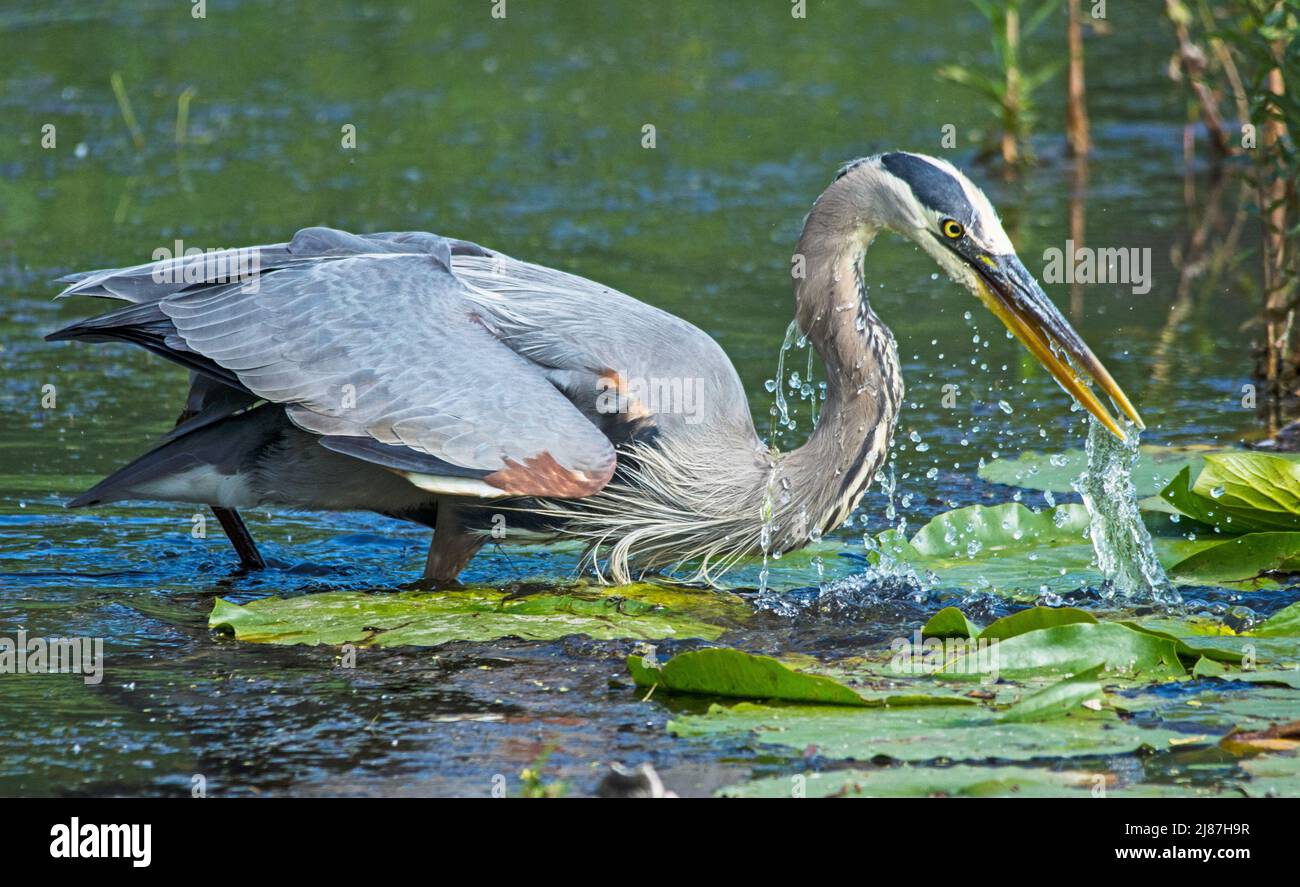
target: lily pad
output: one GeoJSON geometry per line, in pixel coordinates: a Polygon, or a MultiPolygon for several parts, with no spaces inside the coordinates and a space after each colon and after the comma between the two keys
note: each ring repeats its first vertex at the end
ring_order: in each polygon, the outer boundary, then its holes
{"type": "Polygon", "coordinates": [[[978,626],[970,621],[958,608],[950,606],[942,609],[929,619],[921,630],[923,638],[973,638],[978,636],[981,630],[978,626]]]}
{"type": "MultiPolygon", "coordinates": [[[[1101,584],[1102,578],[1095,565],[1095,551],[1085,535],[1090,520],[1083,505],[1071,504],[1035,512],[1016,502],[995,506],[969,506],[937,516],[908,540],[892,529],[880,534],[871,556],[877,568],[923,575],[929,585],[986,591],[1016,598],[1037,597],[1044,591],[1063,593],[1101,584]]],[[[1167,567],[1223,540],[1217,539],[1190,540],[1178,536],[1153,538],[1161,563],[1167,567]]]]}
{"type": "Polygon", "coordinates": [[[1300,719],[1300,694],[1291,688],[1271,685],[1267,682],[1243,683],[1206,679],[1199,682],[1180,682],[1157,689],[1145,688],[1135,691],[1114,693],[1107,697],[1110,707],[1133,716],[1145,723],[1154,723],[1182,731],[1190,731],[1197,736],[1208,732],[1225,734],[1231,730],[1262,730],[1279,721],[1300,719]]]}
{"type": "Polygon", "coordinates": [[[1103,667],[1099,665],[1091,669],[1071,676],[1028,696],[998,715],[998,720],[1003,723],[1018,722],[1023,723],[1041,721],[1070,714],[1086,703],[1100,702],[1104,697],[1099,677],[1103,667]]]}
{"type": "Polygon", "coordinates": [[[1119,623],[1097,623],[1077,622],[1032,631],[995,642],[988,652],[969,653],[956,659],[942,671],[946,675],[987,675],[995,673],[1004,677],[1037,676],[1047,674],[1079,674],[1101,664],[1106,671],[1129,677],[1158,680],[1179,677],[1185,674],[1175,641],[1140,631],[1119,623]]]}
{"type": "Polygon", "coordinates": [[[1300,602],[1295,602],[1275,613],[1250,633],[1254,636],[1265,637],[1300,637],[1300,602]]]}
{"type": "Polygon", "coordinates": [[[952,557],[970,553],[972,542],[978,546],[978,551],[998,552],[1002,550],[1078,543],[1089,528],[1089,514],[1082,505],[1063,505],[1036,513],[1018,502],[993,506],[972,506],[947,512],[936,517],[919,530],[909,542],[921,554],[934,557],[952,557]]]}
{"type": "MultiPolygon", "coordinates": [[[[979,470],[978,475],[986,481],[1029,489],[1059,493],[1074,493],[1072,484],[1087,468],[1087,456],[1082,450],[1070,450],[1059,454],[1025,452],[1014,458],[1000,458],[986,462],[979,470]]],[[[1137,463],[1131,474],[1138,497],[1152,496],[1164,488],[1183,469],[1200,470],[1207,456],[1238,451],[1208,446],[1187,446],[1179,447],[1141,446],[1137,463]]]]}
{"type": "Polygon", "coordinates": [[[1053,511],[1036,513],[1017,503],[995,506],[971,506],[940,515],[924,526],[910,541],[891,529],[877,537],[877,550],[871,554],[878,565],[928,574],[932,584],[988,591],[1012,596],[1023,593],[1037,595],[1043,586],[1063,593],[1101,580],[1092,564],[1095,557],[1091,544],[1082,536],[1087,524],[1086,510],[1080,505],[1061,506],[1053,511]]]}
{"type": "Polygon", "coordinates": [[[1232,668],[1221,662],[1206,658],[1200,658],[1191,671],[1193,677],[1197,678],[1273,686],[1289,687],[1300,691],[1300,668],[1281,669],[1248,670],[1232,668]]]}
{"type": "Polygon", "coordinates": [[[1193,492],[1208,498],[1239,527],[1241,518],[1251,522],[1250,530],[1300,530],[1300,462],[1275,455],[1256,453],[1230,453],[1206,457],[1205,464],[1193,487],[1193,492]]]}
{"type": "Polygon", "coordinates": [[[1283,754],[1261,755],[1241,762],[1240,766],[1250,777],[1249,781],[1241,784],[1242,790],[1252,797],[1300,797],[1300,754],[1283,754]]]}
{"type": "Polygon", "coordinates": [[[1096,623],[1097,619],[1091,613],[1077,608],[1065,607],[1054,608],[1041,606],[1028,608],[998,619],[979,633],[979,637],[985,639],[1008,639],[1028,632],[1061,625],[1081,623],[1096,623]]]}
{"type": "Polygon", "coordinates": [[[1183,631],[1179,633],[1163,631],[1152,626],[1132,621],[1121,621],[1120,624],[1131,629],[1173,642],[1180,657],[1186,660],[1195,660],[1206,659],[1235,664],[1240,664],[1245,654],[1239,649],[1232,649],[1210,643],[1200,643],[1196,633],[1183,631]]]}
{"type": "Polygon", "coordinates": [[[1182,469],[1158,495],[1182,514],[1223,533],[1234,534],[1300,531],[1300,460],[1269,454],[1235,452],[1206,457],[1204,467],[1193,484],[1190,467],[1182,469]]]}
{"type": "Polygon", "coordinates": [[[714,704],[705,715],[684,715],[669,722],[668,730],[679,737],[718,738],[749,734],[755,743],[789,748],[804,754],[810,750],[831,759],[868,760],[881,756],[901,761],[1021,761],[1047,757],[1056,758],[1130,753],[1143,748],[1168,749],[1190,741],[1210,743],[1215,737],[1194,737],[1162,729],[1138,727],[1108,711],[1090,712],[1031,723],[1003,723],[991,714],[972,709],[935,706],[863,709],[825,706],[775,706],[741,703],[728,707],[714,704]]]}
{"type": "Polygon", "coordinates": [[[432,646],[454,641],[486,641],[509,637],[548,641],[570,635],[585,635],[597,639],[716,638],[748,615],[748,607],[737,597],[716,592],[683,590],[646,583],[599,590],[579,585],[563,590],[521,595],[484,587],[450,591],[383,594],[334,592],[286,598],[266,598],[242,605],[216,599],[208,627],[232,632],[237,640],[254,643],[328,645],[349,643],[387,647],[407,645],[432,646]]]}
{"type": "Polygon", "coordinates": [[[748,654],[738,650],[722,648],[712,648],[678,654],[662,666],[648,665],[643,657],[634,655],[626,661],[637,686],[660,686],[667,690],[685,693],[757,699],[767,699],[840,705],[863,706],[869,704],[853,690],[828,677],[798,672],[769,657],[748,654]]]}
{"type": "Polygon", "coordinates": [[[1110,785],[1114,780],[1113,774],[1076,769],[1051,769],[1020,765],[983,766],[963,764],[942,767],[912,764],[902,764],[872,769],[844,769],[768,777],[724,788],[717,795],[725,797],[793,797],[881,798],[890,797],[1040,797],[1213,796],[1221,793],[1222,789],[1168,785],[1144,784],[1115,788],[1110,785]]]}
{"type": "Polygon", "coordinates": [[[853,706],[902,706],[979,704],[976,700],[952,691],[909,688],[888,690],[864,689],[860,691],[830,677],[796,670],[775,659],[726,648],[708,648],[679,654],[661,666],[643,656],[631,655],[626,663],[636,684],[643,687],[660,687],[671,692],[738,698],[853,706]]]}
{"type": "Polygon", "coordinates": [[[1267,578],[1264,574],[1278,572],[1286,573],[1300,572],[1300,532],[1254,532],[1219,542],[1180,561],[1169,569],[1171,578],[1189,584],[1212,585],[1247,582],[1267,578]]]}
{"type": "Polygon", "coordinates": [[[1248,653],[1258,662],[1281,666],[1300,661],[1300,647],[1293,637],[1283,636],[1271,637],[1252,634],[1237,634],[1225,626],[1208,624],[1195,619],[1145,618],[1139,623],[1127,623],[1180,641],[1179,651],[1184,657],[1205,655],[1209,658],[1229,663],[1239,663],[1248,653]]]}
{"type": "Polygon", "coordinates": [[[1104,785],[1105,777],[1081,771],[1058,771],[1020,766],[984,766],[960,765],[941,767],[904,764],[870,770],[851,769],[763,778],[723,789],[718,794],[725,797],[858,797],[1057,797],[1069,794],[1086,795],[1099,777],[1104,785]]]}

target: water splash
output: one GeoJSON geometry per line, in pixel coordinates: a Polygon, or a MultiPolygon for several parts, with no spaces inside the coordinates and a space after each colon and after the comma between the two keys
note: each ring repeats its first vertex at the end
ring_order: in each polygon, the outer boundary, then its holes
{"type": "Polygon", "coordinates": [[[1181,596],[1162,568],[1154,551],[1150,534],[1140,516],[1132,475],[1139,453],[1139,437],[1135,428],[1128,426],[1125,440],[1118,439],[1095,420],[1091,420],[1086,443],[1087,469],[1072,485],[1081,496],[1090,516],[1090,535],[1100,571],[1106,580],[1105,597],[1132,603],[1155,603],[1168,606],[1181,604],[1181,596]]]}

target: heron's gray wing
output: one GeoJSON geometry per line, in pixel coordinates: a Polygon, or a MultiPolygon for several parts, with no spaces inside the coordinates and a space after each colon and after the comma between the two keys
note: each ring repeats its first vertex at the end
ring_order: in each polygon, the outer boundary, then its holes
{"type": "Polygon", "coordinates": [[[348,255],[384,253],[405,254],[424,253],[436,256],[445,266],[451,255],[492,255],[489,251],[472,243],[425,232],[388,232],[360,235],[324,227],[311,227],[298,231],[291,242],[225,249],[184,249],[179,242],[154,261],[129,267],[67,274],[56,281],[67,285],[57,298],[80,295],[105,297],[138,304],[148,304],[182,290],[211,285],[218,280],[244,279],[266,272],[348,255]]]}
{"type": "Polygon", "coordinates": [[[272,266],[250,280],[231,283],[199,280],[182,288],[135,269],[85,277],[68,291],[113,296],[135,303],[110,315],[81,322],[51,338],[123,338],[140,343],[259,397],[282,405],[298,427],[319,434],[328,448],[390,467],[425,489],[449,494],[578,497],[597,491],[613,473],[616,458],[610,441],[549,381],[541,368],[506,345],[483,324],[480,310],[448,268],[451,252],[485,252],[470,244],[418,232],[361,236],[326,229],[300,231],[288,248],[270,248],[272,266]]]}
{"type": "Polygon", "coordinates": [[[612,436],[652,426],[655,432],[679,436],[713,436],[725,430],[747,436],[758,446],[743,386],[727,354],[711,336],[683,319],[596,282],[569,273],[496,254],[453,250],[451,269],[468,288],[486,321],[509,346],[548,371],[548,377],[612,436]],[[618,393],[617,410],[592,410],[593,393],[618,393]],[[612,423],[619,419],[636,419],[619,428],[612,423]]]}

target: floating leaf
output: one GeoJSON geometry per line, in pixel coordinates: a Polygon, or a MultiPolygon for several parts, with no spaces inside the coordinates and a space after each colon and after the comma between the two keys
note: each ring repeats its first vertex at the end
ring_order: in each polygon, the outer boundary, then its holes
{"type": "MultiPolygon", "coordinates": [[[[898,571],[910,571],[927,576],[930,584],[998,593],[1010,596],[1039,596],[1044,590],[1061,593],[1099,584],[1103,581],[1095,566],[1095,551],[1085,535],[1090,520],[1083,505],[1070,504],[1037,513],[1016,502],[995,506],[969,506],[936,516],[909,541],[892,529],[879,535],[872,558],[877,566],[898,571]]],[[[1153,539],[1162,564],[1173,564],[1221,540],[1210,539],[1192,541],[1179,537],[1153,539]]]]}
{"type": "Polygon", "coordinates": [[[1250,633],[1254,636],[1265,637],[1288,637],[1295,636],[1300,637],[1300,602],[1295,602],[1275,613],[1250,633]]]}
{"type": "Polygon", "coordinates": [[[1300,460],[1269,454],[1235,452],[1206,456],[1203,470],[1192,484],[1190,468],[1185,468],[1160,492],[1160,496],[1184,515],[1225,533],[1238,534],[1261,532],[1300,531],[1300,460]]]}
{"type": "Polygon", "coordinates": [[[743,703],[731,706],[712,705],[706,715],[682,715],[668,724],[669,731],[680,737],[725,737],[732,741],[737,734],[750,734],[756,744],[783,746],[804,754],[809,748],[830,759],[869,760],[881,755],[898,761],[973,761],[994,760],[1021,761],[1046,757],[1061,758],[1129,753],[1142,748],[1167,749],[1186,741],[1209,742],[1209,737],[1195,737],[1158,728],[1143,728],[1123,720],[1109,711],[1082,713],[1041,722],[1007,723],[972,708],[935,706],[861,709],[825,706],[771,706],[743,703]]]}
{"type": "Polygon", "coordinates": [[[909,541],[893,530],[880,534],[873,558],[879,563],[899,566],[935,576],[942,585],[1008,594],[1027,593],[1038,594],[1043,586],[1063,592],[1101,581],[1092,564],[1095,552],[1082,534],[1087,526],[1087,512],[1079,505],[1062,506],[1057,511],[1036,513],[1015,502],[997,506],[971,506],[942,514],[930,521],[909,541]]]}
{"type": "Polygon", "coordinates": [[[674,692],[713,696],[850,706],[897,706],[977,704],[975,700],[954,693],[942,694],[901,690],[859,692],[830,677],[795,670],[775,659],[726,648],[709,648],[677,654],[664,665],[647,661],[647,657],[635,655],[628,657],[627,664],[636,684],[645,687],[655,686],[674,692]]]}
{"type": "Polygon", "coordinates": [[[1300,753],[1262,755],[1244,760],[1238,766],[1252,777],[1240,786],[1245,793],[1253,797],[1300,797],[1300,753]]]}
{"type": "Polygon", "coordinates": [[[1086,795],[1097,778],[1094,774],[1078,771],[1056,771],[1018,766],[995,767],[962,765],[940,768],[906,764],[870,770],[838,770],[765,778],[725,788],[717,794],[726,797],[790,797],[797,792],[806,797],[1057,797],[1069,794],[1086,795]]]}
{"type": "Polygon", "coordinates": [[[1300,462],[1275,455],[1259,453],[1230,453],[1205,457],[1205,465],[1193,488],[1194,492],[1210,499],[1230,517],[1247,516],[1252,524],[1251,530],[1300,530],[1300,462]]]}
{"type": "Polygon", "coordinates": [[[1165,679],[1185,675],[1175,642],[1116,623],[1077,622],[1031,631],[1002,640],[995,640],[991,654],[969,653],[956,659],[941,673],[966,676],[995,674],[1008,677],[1085,672],[1100,663],[1106,671],[1152,679],[1165,679]]]}
{"type": "Polygon", "coordinates": [[[1192,470],[1185,466],[1169,484],[1159,491],[1158,497],[1162,499],[1177,513],[1210,527],[1214,527],[1217,517],[1212,499],[1208,500],[1193,492],[1192,470]]]}
{"type": "Polygon", "coordinates": [[[969,621],[959,608],[949,606],[939,611],[926,622],[921,631],[922,637],[949,638],[974,638],[980,633],[980,627],[969,621]]]}
{"type": "Polygon", "coordinates": [[[1193,643],[1187,639],[1192,636],[1186,633],[1180,635],[1163,631],[1147,625],[1131,621],[1122,621],[1118,623],[1134,630],[1173,642],[1180,657],[1191,660],[1205,658],[1218,661],[1239,664],[1244,658],[1243,653],[1238,650],[1232,650],[1211,644],[1193,643]]]}
{"type": "Polygon", "coordinates": [[[1050,510],[1035,512],[1017,502],[993,506],[970,506],[941,514],[927,524],[909,541],[920,554],[938,557],[960,556],[969,552],[971,542],[976,542],[982,551],[996,552],[1002,550],[1079,543],[1089,526],[1089,515],[1081,504],[1062,505],[1050,510]]]}
{"type": "Polygon", "coordinates": [[[1227,627],[1206,621],[1187,618],[1147,618],[1138,623],[1127,623],[1145,630],[1155,632],[1162,636],[1181,640],[1180,655],[1193,657],[1201,655],[1224,662],[1235,664],[1241,661],[1245,653],[1250,652],[1258,661],[1279,664],[1294,662],[1300,659],[1300,645],[1291,637],[1262,637],[1254,635],[1238,635],[1227,627]]]}
{"type": "Polygon", "coordinates": [[[1031,695],[999,714],[998,720],[1002,722],[1033,722],[1047,720],[1069,714],[1088,702],[1103,699],[1103,693],[1099,678],[1103,665],[1097,666],[1069,677],[1031,695]]]}
{"type": "Polygon", "coordinates": [[[1097,623],[1096,617],[1086,611],[1077,608],[1065,607],[1055,608],[1038,606],[1025,609],[1001,618],[992,623],[981,632],[978,637],[985,639],[1008,639],[1028,632],[1061,625],[1081,623],[1097,623]]]}
{"type": "Polygon", "coordinates": [[[1080,770],[1057,770],[1019,765],[982,766],[963,764],[940,767],[912,764],[866,769],[844,769],[768,777],[724,788],[717,793],[724,797],[792,797],[796,792],[804,797],[871,798],[898,797],[1093,797],[1099,786],[1104,787],[1106,797],[1146,796],[1213,796],[1222,792],[1220,788],[1148,784],[1117,788],[1111,787],[1114,775],[1080,770]]]}
{"type": "Polygon", "coordinates": [[[716,638],[750,611],[737,597],[716,592],[697,592],[644,583],[599,591],[583,586],[516,596],[496,589],[472,588],[452,591],[386,593],[334,592],[287,598],[267,598],[240,605],[217,598],[209,619],[209,628],[232,631],[238,641],[281,644],[367,644],[382,647],[406,645],[431,646],[453,641],[487,641],[509,636],[533,640],[552,640],[577,633],[599,639],[716,638]]]}
{"type": "Polygon", "coordinates": [[[1172,578],[1185,583],[1208,585],[1246,582],[1262,578],[1269,572],[1300,572],[1300,532],[1255,532],[1220,542],[1186,558],[1171,567],[1169,571],[1172,578]]]}
{"type": "Polygon", "coordinates": [[[1228,668],[1223,664],[1207,657],[1202,656],[1195,664],[1192,670],[1192,676],[1198,678],[1215,677],[1219,677],[1228,673],[1228,668]]]}
{"type": "Polygon", "coordinates": [[[863,706],[869,704],[853,690],[828,677],[794,671],[775,659],[726,648],[710,648],[678,654],[661,667],[649,666],[641,656],[631,655],[626,662],[637,686],[658,686],[671,691],[716,696],[779,700],[841,705],[863,706]]]}
{"type": "MultiPolygon", "coordinates": [[[[1073,483],[1087,468],[1087,456],[1081,449],[1057,454],[1026,452],[1015,458],[1001,458],[988,461],[979,470],[978,474],[984,480],[1023,488],[1058,493],[1074,493],[1073,483]]],[[[1199,472],[1207,455],[1239,451],[1207,446],[1164,447],[1160,446],[1142,446],[1131,476],[1139,497],[1153,496],[1164,488],[1183,469],[1199,472]]]]}

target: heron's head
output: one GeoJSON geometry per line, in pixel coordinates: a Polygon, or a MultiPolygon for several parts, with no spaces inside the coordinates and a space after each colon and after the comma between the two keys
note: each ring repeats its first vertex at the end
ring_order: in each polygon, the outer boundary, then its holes
{"type": "Polygon", "coordinates": [[[1091,350],[1046,295],[1039,284],[1018,257],[994,209],[982,191],[947,161],[919,154],[896,152],[870,157],[847,166],[840,176],[855,174],[871,179],[874,214],[880,224],[912,239],[955,279],[979,298],[1034,355],[1068,393],[1117,436],[1124,436],[1119,426],[1091,389],[1084,377],[1089,378],[1140,428],[1145,427],[1132,404],[1091,350]]]}

